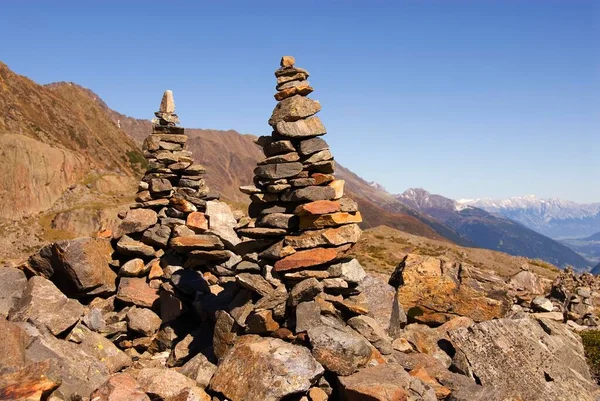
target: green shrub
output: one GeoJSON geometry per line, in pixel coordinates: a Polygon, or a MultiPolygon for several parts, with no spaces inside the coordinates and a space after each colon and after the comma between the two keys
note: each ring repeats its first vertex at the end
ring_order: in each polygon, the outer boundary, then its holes
{"type": "Polygon", "coordinates": [[[600,379],[600,331],[596,330],[590,330],[588,331],[584,331],[580,333],[585,351],[585,355],[592,374],[598,382],[600,379]]]}

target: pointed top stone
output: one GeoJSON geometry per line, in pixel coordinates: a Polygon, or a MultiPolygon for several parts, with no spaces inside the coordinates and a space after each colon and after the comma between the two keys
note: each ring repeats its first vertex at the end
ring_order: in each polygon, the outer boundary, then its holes
{"type": "Polygon", "coordinates": [[[281,58],[280,65],[282,67],[293,67],[295,63],[295,58],[292,56],[284,56],[281,58]]]}
{"type": "Polygon", "coordinates": [[[175,105],[174,101],[173,92],[170,90],[166,90],[163,95],[160,106],[159,112],[164,113],[174,113],[175,109],[175,105]]]}

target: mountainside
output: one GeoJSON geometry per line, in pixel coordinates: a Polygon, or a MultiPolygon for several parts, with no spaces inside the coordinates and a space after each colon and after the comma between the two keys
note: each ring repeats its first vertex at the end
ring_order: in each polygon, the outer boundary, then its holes
{"type": "Polygon", "coordinates": [[[0,115],[0,168],[2,172],[0,179],[0,218],[19,219],[48,209],[73,185],[86,179],[92,171],[102,174],[111,172],[126,180],[131,179],[138,174],[139,167],[133,164],[142,157],[134,142],[126,137],[123,133],[89,97],[87,93],[77,86],[65,83],[42,86],[25,77],[15,74],[4,64],[0,62],[0,107],[3,111],[0,115]]]}
{"type": "Polygon", "coordinates": [[[579,238],[587,236],[600,231],[600,203],[583,204],[561,199],[539,199],[533,195],[521,197],[516,197],[503,200],[482,199],[458,200],[459,204],[473,206],[518,222],[536,231],[552,238],[579,238]]]}
{"type": "Polygon", "coordinates": [[[130,201],[145,161],[138,147],[109,117],[104,108],[98,106],[87,90],[70,83],[40,85],[27,78],[14,73],[4,64],[0,62],[0,134],[0,234],[0,262],[21,257],[47,241],[80,235],[87,235],[113,223],[120,206],[130,201]]]}
{"type": "Polygon", "coordinates": [[[571,249],[520,224],[505,218],[495,216],[481,209],[463,204],[439,195],[434,195],[422,189],[410,189],[395,197],[411,207],[428,214],[437,220],[447,225],[480,247],[497,250],[513,255],[518,255],[530,258],[538,258],[559,266],[571,265],[579,269],[586,269],[591,267],[591,263],[571,249]]]}

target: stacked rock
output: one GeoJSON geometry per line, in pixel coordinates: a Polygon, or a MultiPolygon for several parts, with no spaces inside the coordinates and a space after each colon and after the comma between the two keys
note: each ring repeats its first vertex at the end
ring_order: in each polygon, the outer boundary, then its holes
{"type": "MultiPolygon", "coordinates": [[[[152,344],[159,327],[175,321],[186,312],[190,312],[196,321],[210,321],[218,310],[224,309],[231,299],[225,301],[216,294],[234,292],[238,286],[231,266],[241,260],[231,251],[240,241],[234,230],[238,223],[228,206],[210,195],[203,177],[205,170],[203,166],[194,163],[191,152],[186,149],[187,138],[184,128],[179,127],[172,92],[166,91],[153,123],[153,131],[144,142],[143,149],[149,167],[140,183],[136,198],[137,203],[124,215],[114,236],[119,283],[116,296],[117,304],[141,308],[143,312],[134,312],[138,322],[158,322],[150,328],[140,329],[136,327],[118,332],[114,340],[119,346],[143,351],[152,344]],[[159,319],[152,310],[159,313],[159,319]]],[[[134,314],[126,309],[116,312],[115,322],[122,320],[134,321],[134,314]]]]}
{"type": "Polygon", "coordinates": [[[281,68],[275,71],[278,92],[275,97],[278,102],[269,121],[273,129],[272,135],[258,138],[257,144],[262,147],[266,158],[259,163],[255,170],[254,185],[239,188],[243,192],[250,195],[249,215],[255,222],[236,231],[248,246],[248,252],[257,252],[256,260],[263,271],[255,270],[237,278],[249,291],[245,320],[234,317],[237,323],[249,333],[301,336],[314,325],[320,325],[320,315],[329,315],[343,321],[368,313],[357,285],[366,275],[357,260],[347,256],[348,250],[359,240],[361,216],[354,201],[343,197],[344,181],[334,178],[334,161],[327,142],[321,138],[327,132],[317,114],[321,108],[320,102],[305,97],[313,91],[307,80],[309,74],[306,70],[296,67],[294,57],[286,56],[281,59],[281,68]]]}

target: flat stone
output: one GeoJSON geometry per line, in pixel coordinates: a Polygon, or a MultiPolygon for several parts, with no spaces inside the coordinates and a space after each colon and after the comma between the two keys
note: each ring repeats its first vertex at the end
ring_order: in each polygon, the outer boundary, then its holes
{"type": "Polygon", "coordinates": [[[336,194],[335,189],[331,187],[327,186],[310,186],[292,190],[286,192],[281,196],[281,200],[285,202],[310,202],[322,200],[330,200],[334,198],[336,194]]]}
{"type": "Polygon", "coordinates": [[[327,270],[301,270],[296,272],[290,273],[285,273],[284,276],[287,279],[296,280],[300,280],[312,277],[318,279],[325,279],[330,277],[330,276],[327,270]]]}
{"type": "Polygon", "coordinates": [[[321,151],[328,150],[329,146],[325,140],[319,137],[313,137],[313,138],[302,140],[299,145],[299,151],[303,156],[307,156],[321,151]]]}
{"type": "Polygon", "coordinates": [[[172,230],[169,226],[160,224],[152,227],[146,230],[142,235],[141,242],[154,247],[166,249],[172,230]]]}
{"type": "Polygon", "coordinates": [[[146,257],[146,258],[154,256],[155,252],[154,248],[139,241],[137,241],[126,235],[123,235],[117,243],[117,251],[125,255],[133,256],[146,257]]]}
{"type": "MultiPolygon", "coordinates": [[[[186,213],[196,212],[197,210],[196,206],[192,203],[184,199],[176,197],[172,197],[174,198],[170,198],[170,205],[177,210],[181,212],[186,213]]],[[[178,216],[172,216],[175,217],[180,217],[178,216]]]]}
{"type": "Polygon", "coordinates": [[[322,281],[322,282],[324,288],[333,292],[338,291],[340,291],[349,287],[347,282],[344,280],[340,278],[327,278],[322,281]]]}
{"type": "Polygon", "coordinates": [[[275,228],[290,229],[294,228],[298,226],[297,218],[293,214],[275,213],[264,215],[256,222],[257,226],[273,227],[275,228]]]}
{"type": "Polygon", "coordinates": [[[206,169],[203,165],[197,164],[193,164],[191,165],[185,169],[184,174],[193,176],[196,175],[201,175],[206,173],[206,169]]]}
{"type": "Polygon", "coordinates": [[[221,393],[232,401],[252,400],[271,401],[278,401],[294,394],[307,392],[323,373],[323,367],[315,361],[307,348],[297,345],[293,345],[279,339],[271,338],[265,338],[254,335],[248,335],[240,338],[232,349],[220,363],[210,385],[211,390],[221,393]]]}
{"type": "Polygon", "coordinates": [[[348,282],[353,283],[359,283],[365,278],[366,274],[364,270],[356,258],[349,261],[336,264],[329,267],[328,271],[331,277],[338,277],[343,279],[348,282]]]}
{"type": "Polygon", "coordinates": [[[321,325],[321,308],[318,303],[314,301],[308,302],[301,302],[297,305],[295,317],[296,317],[296,324],[295,331],[296,333],[305,332],[314,327],[321,325]]]}
{"type": "Polygon", "coordinates": [[[314,89],[307,80],[296,80],[294,81],[289,81],[281,84],[276,87],[278,91],[274,96],[277,101],[280,101],[289,97],[296,95],[306,96],[314,91],[314,89]]]}
{"type": "Polygon", "coordinates": [[[240,192],[241,192],[248,195],[257,194],[261,193],[263,191],[262,190],[253,185],[249,185],[251,186],[240,186],[239,188],[240,192]]]}
{"type": "Polygon", "coordinates": [[[300,205],[295,209],[294,214],[298,216],[310,216],[327,214],[334,213],[340,211],[340,205],[339,201],[333,200],[318,200],[314,201],[300,205]]]}
{"type": "Polygon", "coordinates": [[[236,275],[236,279],[239,284],[244,287],[262,296],[268,296],[274,292],[273,286],[261,276],[259,274],[245,273],[241,273],[236,275]]]}
{"type": "Polygon", "coordinates": [[[146,280],[142,278],[135,278],[123,277],[120,281],[117,293],[117,300],[125,303],[131,305],[131,304],[143,307],[151,308],[158,299],[159,298],[157,290],[150,288],[146,282],[146,280]]]}
{"type": "Polygon", "coordinates": [[[94,332],[81,324],[77,324],[65,339],[69,342],[77,343],[79,349],[96,360],[98,364],[103,363],[108,369],[110,373],[114,373],[132,365],[132,360],[123,352],[119,349],[109,340],[102,335],[94,332]]]}
{"type": "Polygon", "coordinates": [[[335,170],[335,163],[332,159],[327,161],[316,162],[309,165],[304,165],[305,169],[309,171],[312,174],[316,173],[320,173],[328,175],[333,174],[335,170]]]}
{"type": "Polygon", "coordinates": [[[388,355],[392,353],[394,349],[390,339],[384,329],[378,324],[376,320],[368,316],[356,316],[348,320],[348,324],[371,343],[379,351],[384,355],[388,355]]]}
{"type": "Polygon", "coordinates": [[[119,235],[141,232],[154,225],[157,223],[158,219],[157,213],[150,209],[133,209],[128,211],[126,216],[119,225],[118,231],[119,235]]]}
{"type": "Polygon", "coordinates": [[[118,401],[122,400],[133,401],[150,401],[150,399],[140,387],[135,379],[130,375],[126,373],[119,373],[111,377],[90,395],[90,399],[96,401],[118,401]]]}
{"type": "Polygon", "coordinates": [[[276,272],[316,266],[335,260],[338,254],[336,250],[332,248],[316,248],[297,252],[280,260],[275,263],[274,268],[276,272]]]}
{"type": "Polygon", "coordinates": [[[291,122],[301,120],[311,116],[315,114],[321,110],[321,106],[319,102],[303,96],[296,95],[285,99],[279,102],[276,106],[268,123],[274,127],[280,122],[291,122]]]}
{"type": "Polygon", "coordinates": [[[299,161],[300,157],[297,152],[291,152],[285,154],[275,155],[267,158],[263,160],[258,163],[259,165],[274,164],[293,162],[299,161]]]}
{"type": "Polygon", "coordinates": [[[143,308],[139,308],[133,307],[127,313],[128,328],[134,332],[143,334],[145,336],[152,336],[157,332],[161,324],[161,320],[159,316],[149,309],[143,308]]]}
{"type": "Polygon", "coordinates": [[[316,247],[326,245],[330,245],[337,246],[350,243],[356,243],[360,238],[362,231],[356,224],[349,224],[336,228],[331,228],[327,229],[306,231],[299,235],[289,236],[285,236],[285,244],[297,249],[315,248],[316,247]]]}
{"type": "Polygon", "coordinates": [[[325,149],[317,152],[311,155],[303,161],[303,164],[308,165],[324,161],[332,160],[333,156],[329,149],[325,149]]]}
{"type": "Polygon", "coordinates": [[[160,193],[172,191],[173,187],[171,183],[168,179],[164,178],[155,178],[150,180],[149,187],[151,193],[160,193]]]}
{"type": "Polygon", "coordinates": [[[320,363],[328,370],[342,376],[350,375],[367,364],[371,356],[371,349],[368,341],[357,333],[349,329],[341,329],[329,326],[323,325],[311,328],[307,332],[312,348],[312,353],[316,360],[320,363]]]}
{"type": "Polygon", "coordinates": [[[275,237],[283,236],[287,233],[287,229],[278,228],[256,227],[254,228],[246,228],[238,229],[237,231],[240,235],[252,238],[275,237]]]}
{"type": "Polygon", "coordinates": [[[276,141],[272,141],[268,143],[263,146],[263,151],[265,156],[269,157],[281,154],[284,154],[297,151],[291,141],[287,140],[278,140],[276,141]]]}
{"type": "Polygon", "coordinates": [[[0,317],[7,318],[8,315],[11,308],[15,306],[21,297],[27,285],[27,279],[22,270],[6,266],[2,266],[0,269],[0,317]]]}
{"type": "Polygon", "coordinates": [[[175,237],[170,240],[170,247],[179,252],[187,252],[197,250],[219,250],[224,248],[224,246],[220,239],[215,235],[198,234],[193,236],[185,237],[175,237]]]}
{"type": "Polygon", "coordinates": [[[314,278],[308,278],[296,284],[292,289],[289,294],[288,305],[292,306],[296,306],[301,302],[305,302],[313,300],[316,296],[323,292],[323,286],[321,282],[314,278]]]}
{"type": "Polygon", "coordinates": [[[86,309],[78,301],[68,298],[50,281],[40,276],[33,276],[28,282],[19,301],[14,306],[9,315],[9,320],[15,322],[24,322],[31,321],[35,326],[47,328],[54,335],[59,335],[75,325],[86,309]]]}
{"type": "Polygon", "coordinates": [[[346,224],[359,223],[363,221],[360,212],[351,213],[343,212],[339,212],[330,214],[313,216],[300,216],[300,229],[316,229],[346,224]]]}
{"type": "Polygon", "coordinates": [[[292,162],[290,163],[280,163],[272,164],[260,165],[255,168],[254,173],[258,177],[275,180],[283,178],[293,177],[297,175],[302,171],[303,167],[302,163],[296,162],[292,162]]]}
{"type": "Polygon", "coordinates": [[[311,117],[309,118],[292,122],[280,121],[275,126],[277,133],[285,137],[296,138],[305,138],[323,135],[326,134],[326,130],[320,119],[317,117],[311,117]]]}

